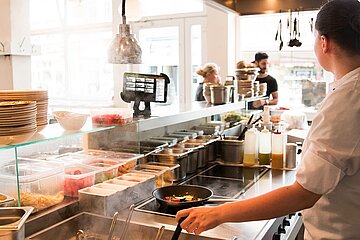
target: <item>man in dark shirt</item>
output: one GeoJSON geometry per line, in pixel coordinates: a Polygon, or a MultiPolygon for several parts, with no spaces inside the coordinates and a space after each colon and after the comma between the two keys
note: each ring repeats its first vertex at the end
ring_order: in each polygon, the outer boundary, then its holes
{"type": "Polygon", "coordinates": [[[263,100],[259,100],[249,103],[249,109],[263,109],[264,104],[265,105],[277,105],[278,101],[278,85],[276,79],[271,76],[267,74],[268,62],[268,55],[263,52],[259,52],[255,54],[255,59],[254,64],[255,62],[256,66],[260,68],[259,74],[256,79],[260,83],[265,83],[267,84],[267,88],[266,95],[269,99],[263,100]]]}

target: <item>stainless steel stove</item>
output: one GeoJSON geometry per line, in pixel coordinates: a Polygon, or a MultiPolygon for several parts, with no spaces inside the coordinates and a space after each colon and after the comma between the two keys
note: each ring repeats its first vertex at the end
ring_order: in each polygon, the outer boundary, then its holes
{"type": "MultiPolygon", "coordinates": [[[[237,165],[224,165],[218,163],[189,178],[180,184],[198,185],[210,188],[214,192],[213,198],[220,198],[224,199],[229,198],[238,198],[260,178],[269,169],[260,167],[254,168],[245,167],[237,165]]],[[[151,198],[151,199],[136,207],[135,210],[138,211],[171,217],[175,217],[176,213],[176,210],[163,207],[158,204],[155,198],[151,198]]],[[[206,204],[207,205],[213,205],[216,203],[206,204]]]]}

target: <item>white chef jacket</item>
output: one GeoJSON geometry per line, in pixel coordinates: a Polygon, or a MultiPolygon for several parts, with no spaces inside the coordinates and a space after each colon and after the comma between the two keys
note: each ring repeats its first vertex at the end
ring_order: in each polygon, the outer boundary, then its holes
{"type": "Polygon", "coordinates": [[[322,196],[314,206],[303,211],[303,219],[305,227],[305,239],[360,239],[360,118],[360,67],[352,71],[333,83],[330,91],[325,98],[313,121],[303,148],[302,160],[299,166],[296,177],[297,182],[306,189],[322,196]]]}

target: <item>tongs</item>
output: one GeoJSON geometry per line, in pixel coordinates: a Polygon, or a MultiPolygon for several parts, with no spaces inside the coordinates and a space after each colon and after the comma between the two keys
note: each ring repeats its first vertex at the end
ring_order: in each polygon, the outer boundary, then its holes
{"type": "Polygon", "coordinates": [[[120,238],[120,240],[125,240],[126,234],[130,221],[130,220],[132,216],[133,211],[135,206],[133,203],[129,208],[129,212],[127,217],[126,220],[122,234],[120,238]]]}
{"type": "Polygon", "coordinates": [[[161,226],[158,230],[157,234],[155,238],[155,240],[160,240],[164,232],[165,228],[165,226],[161,226]]]}

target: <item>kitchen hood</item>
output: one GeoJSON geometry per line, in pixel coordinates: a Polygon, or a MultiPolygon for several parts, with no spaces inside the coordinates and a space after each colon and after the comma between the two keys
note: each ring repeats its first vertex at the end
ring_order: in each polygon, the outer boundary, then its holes
{"type": "Polygon", "coordinates": [[[263,14],[268,13],[276,13],[281,11],[284,12],[290,9],[294,10],[292,11],[299,10],[306,11],[315,10],[319,9],[327,0],[291,0],[293,1],[285,0],[274,0],[270,1],[260,0],[210,0],[220,4],[237,12],[241,15],[263,14]]]}

